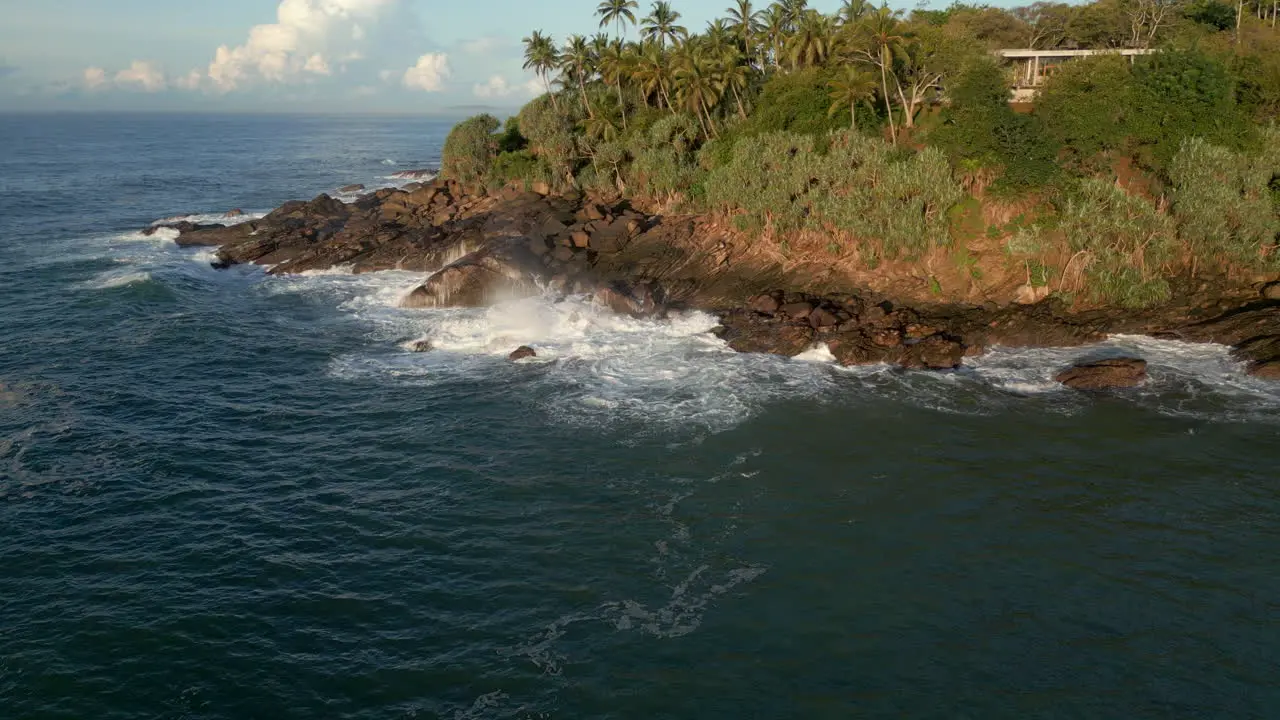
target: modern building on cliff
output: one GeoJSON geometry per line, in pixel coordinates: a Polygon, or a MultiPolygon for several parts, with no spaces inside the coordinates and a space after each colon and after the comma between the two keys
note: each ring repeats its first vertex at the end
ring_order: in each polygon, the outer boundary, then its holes
{"type": "Polygon", "coordinates": [[[1131,63],[1136,56],[1150,54],[1153,50],[1145,49],[1066,50],[1062,49],[1044,50],[1030,49],[1006,49],[995,52],[1012,66],[1013,80],[1011,103],[1031,102],[1042,84],[1063,64],[1079,58],[1097,55],[1116,54],[1130,58],[1131,63]]]}

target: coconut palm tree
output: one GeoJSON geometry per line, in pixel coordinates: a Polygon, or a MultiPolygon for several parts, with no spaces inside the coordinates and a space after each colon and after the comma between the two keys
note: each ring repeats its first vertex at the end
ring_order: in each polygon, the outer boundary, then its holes
{"type": "Polygon", "coordinates": [[[708,54],[718,58],[728,52],[733,51],[736,55],[737,47],[735,34],[728,24],[723,18],[708,23],[707,29],[703,35],[701,40],[708,54]]]}
{"type": "Polygon", "coordinates": [[[893,116],[890,95],[888,87],[888,76],[892,68],[894,56],[904,39],[899,29],[896,13],[889,9],[887,5],[882,5],[879,9],[866,15],[858,25],[858,34],[862,36],[863,43],[856,52],[880,70],[883,98],[890,126],[892,141],[896,144],[897,139],[896,126],[893,116]]]}
{"type": "Polygon", "coordinates": [[[742,46],[743,51],[748,58],[753,58],[753,48],[755,36],[762,30],[761,11],[753,9],[752,0],[736,0],[736,5],[726,9],[729,22],[742,46]]]}
{"type": "Polygon", "coordinates": [[[541,78],[554,106],[558,112],[558,105],[555,94],[551,90],[549,76],[550,72],[559,66],[559,57],[552,38],[535,30],[530,36],[522,39],[525,46],[523,68],[532,70],[541,78]]]}
{"type": "Polygon", "coordinates": [[[866,14],[872,10],[867,0],[843,0],[842,6],[837,13],[837,17],[841,24],[853,24],[860,20],[866,14]]]}
{"type": "Polygon", "coordinates": [[[593,60],[592,48],[583,36],[575,34],[569,37],[560,56],[560,70],[562,75],[566,80],[566,84],[571,81],[578,86],[583,104],[590,118],[595,116],[587,96],[585,88],[588,75],[592,72],[593,60]]]}
{"type": "Polygon", "coordinates": [[[785,8],[779,3],[775,3],[763,12],[762,23],[764,38],[763,43],[770,53],[774,67],[780,67],[783,50],[788,32],[787,25],[787,16],[785,8]]]}
{"type": "Polygon", "coordinates": [[[786,23],[786,30],[793,33],[798,27],[805,13],[808,9],[808,4],[807,0],[778,0],[776,4],[781,7],[786,23]]]}
{"type": "Polygon", "coordinates": [[[663,0],[657,0],[653,5],[650,14],[641,21],[641,33],[644,38],[657,41],[660,47],[665,47],[668,40],[674,44],[679,40],[687,35],[687,28],[678,24],[681,14],[671,8],[671,4],[663,0]]]}
{"type": "Polygon", "coordinates": [[[598,60],[599,73],[606,84],[613,85],[617,93],[623,129],[627,129],[627,121],[626,104],[622,87],[625,79],[629,78],[631,73],[632,57],[621,41],[609,43],[600,54],[598,60]]]}
{"type": "Polygon", "coordinates": [[[793,69],[814,66],[820,64],[830,55],[834,43],[835,31],[832,19],[814,10],[806,10],[798,22],[794,33],[787,41],[787,55],[793,69]]]}
{"type": "Polygon", "coordinates": [[[655,42],[642,43],[636,62],[633,78],[646,102],[649,96],[654,96],[660,109],[665,102],[666,107],[673,109],[668,90],[672,84],[673,76],[670,64],[662,49],[655,42]]]}
{"type": "Polygon", "coordinates": [[[718,71],[718,75],[724,87],[731,91],[739,111],[740,117],[747,119],[747,111],[742,97],[750,83],[752,71],[751,67],[747,64],[740,62],[743,58],[732,55],[727,55],[722,58],[721,65],[718,71]]]}
{"type": "Polygon", "coordinates": [[[856,106],[874,97],[877,83],[874,77],[862,69],[846,66],[843,75],[830,81],[829,84],[832,103],[828,114],[833,116],[847,107],[851,114],[851,129],[857,130],[856,115],[856,106]]]}
{"type": "Polygon", "coordinates": [[[696,114],[706,137],[716,137],[714,122],[710,115],[710,109],[718,104],[721,97],[722,87],[715,75],[715,67],[709,59],[696,52],[683,57],[675,74],[677,93],[682,105],[696,114]]]}
{"type": "Polygon", "coordinates": [[[634,0],[602,0],[597,8],[596,13],[600,18],[600,27],[605,27],[611,24],[615,26],[617,37],[620,41],[625,30],[625,24],[629,22],[633,27],[637,21],[634,11],[638,9],[638,2],[634,0]]]}

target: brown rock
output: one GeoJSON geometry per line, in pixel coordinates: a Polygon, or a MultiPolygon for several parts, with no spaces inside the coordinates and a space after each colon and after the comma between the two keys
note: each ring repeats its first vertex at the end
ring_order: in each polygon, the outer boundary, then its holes
{"type": "Polygon", "coordinates": [[[1097,390],[1135,387],[1147,378],[1147,364],[1145,360],[1128,357],[1122,357],[1078,364],[1054,377],[1056,381],[1074,389],[1083,390],[1097,390]]]}
{"type": "Polygon", "coordinates": [[[538,181],[530,184],[529,186],[529,190],[537,194],[545,197],[551,194],[550,186],[545,182],[538,181]]]}
{"type": "Polygon", "coordinates": [[[351,184],[339,188],[338,193],[348,194],[364,191],[366,187],[362,184],[351,184]]]}
{"type": "Polygon", "coordinates": [[[906,346],[905,351],[900,363],[904,368],[917,369],[945,370],[959,367],[966,350],[965,345],[953,338],[940,334],[936,334],[906,346]]]}
{"type": "Polygon", "coordinates": [[[783,305],[777,310],[781,313],[794,319],[806,319],[810,316],[814,309],[814,305],[806,300],[801,302],[794,302],[783,305]]]}
{"type": "Polygon", "coordinates": [[[508,359],[513,362],[528,358],[536,357],[537,355],[536,351],[532,348],[528,346],[521,346],[510,354],[508,359]]]}
{"type": "Polygon", "coordinates": [[[602,208],[595,204],[588,204],[583,211],[583,216],[588,220],[600,220],[604,219],[606,214],[602,208]]]}
{"type": "Polygon", "coordinates": [[[231,218],[241,217],[245,214],[243,210],[237,208],[227,211],[224,215],[224,217],[231,218]]]}
{"type": "Polygon", "coordinates": [[[556,248],[552,254],[552,256],[556,261],[563,262],[568,262],[572,260],[575,254],[572,248],[564,246],[561,246],[556,248]]]}
{"type": "Polygon", "coordinates": [[[430,340],[422,339],[413,342],[409,347],[411,352],[420,353],[430,352],[434,347],[430,340]]]}
{"type": "Polygon", "coordinates": [[[811,326],[815,328],[826,328],[833,327],[839,324],[839,319],[834,313],[824,308],[819,307],[811,312],[808,318],[811,326]]]}
{"type": "Polygon", "coordinates": [[[768,295],[760,295],[751,301],[749,308],[756,312],[767,315],[773,315],[780,309],[780,303],[774,296],[768,295]]]}
{"type": "Polygon", "coordinates": [[[580,248],[587,248],[591,242],[591,238],[587,232],[579,230],[571,233],[570,232],[569,239],[573,247],[580,248]]]}
{"type": "Polygon", "coordinates": [[[1261,294],[1263,298],[1270,300],[1280,300],[1280,281],[1275,281],[1266,284],[1262,289],[1261,294]]]}

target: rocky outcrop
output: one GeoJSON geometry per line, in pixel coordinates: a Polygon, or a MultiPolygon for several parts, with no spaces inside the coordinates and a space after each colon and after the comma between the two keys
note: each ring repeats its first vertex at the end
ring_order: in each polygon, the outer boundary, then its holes
{"type": "MultiPolygon", "coordinates": [[[[180,245],[218,246],[217,267],[246,263],[264,264],[273,275],[344,266],[357,273],[393,269],[423,272],[427,277],[402,299],[406,307],[480,306],[542,292],[583,294],[619,314],[651,318],[688,307],[717,312],[723,323],[717,331],[734,350],[794,356],[823,344],[845,366],[884,363],[911,369],[947,370],[992,347],[1077,346],[1098,342],[1112,332],[1141,333],[1196,342],[1216,342],[1235,346],[1236,356],[1260,377],[1280,376],[1280,284],[1235,287],[1233,293],[1213,295],[1205,285],[1168,306],[1138,313],[1120,309],[1077,312],[1035,287],[1010,305],[904,305],[842,282],[831,268],[800,271],[769,263],[705,218],[646,215],[623,203],[553,195],[548,187],[508,188],[497,193],[467,193],[454,182],[426,179],[432,171],[405,171],[403,178],[424,178],[401,189],[380,189],[347,204],[326,195],[285,204],[263,218],[232,225],[173,223],[180,245]]],[[[1125,381],[1123,366],[1104,366],[1080,370],[1069,379],[1074,383],[1125,381]]]]}
{"type": "Polygon", "coordinates": [[[532,348],[528,346],[521,346],[509,355],[508,359],[513,362],[529,358],[537,357],[536,351],[532,348]]]}
{"type": "Polygon", "coordinates": [[[1090,391],[1136,387],[1147,379],[1147,364],[1145,360],[1129,357],[1120,357],[1078,364],[1056,375],[1055,381],[1073,389],[1090,391]]]}

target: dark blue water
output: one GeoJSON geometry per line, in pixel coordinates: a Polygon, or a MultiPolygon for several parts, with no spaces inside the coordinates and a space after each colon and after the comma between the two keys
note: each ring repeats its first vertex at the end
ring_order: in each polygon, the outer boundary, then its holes
{"type": "Polygon", "coordinates": [[[435,163],[447,124],[412,118],[121,116],[0,116],[0,718],[415,718],[1280,717],[1280,390],[1245,377],[1222,349],[1117,337],[1103,349],[1139,351],[1152,362],[1152,382],[1131,394],[1089,398],[1053,388],[1052,371],[1082,351],[1000,351],[955,374],[833,369],[819,352],[795,361],[733,355],[705,332],[715,319],[695,314],[664,323],[615,318],[581,301],[530,300],[482,311],[399,311],[395,298],[420,278],[402,273],[271,278],[252,268],[212,271],[204,255],[135,231],[164,216],[265,210],[282,201],[435,163]],[[537,362],[511,365],[504,355],[526,341],[541,351],[537,362]],[[427,336],[440,350],[410,354],[404,343],[427,336]]]}

